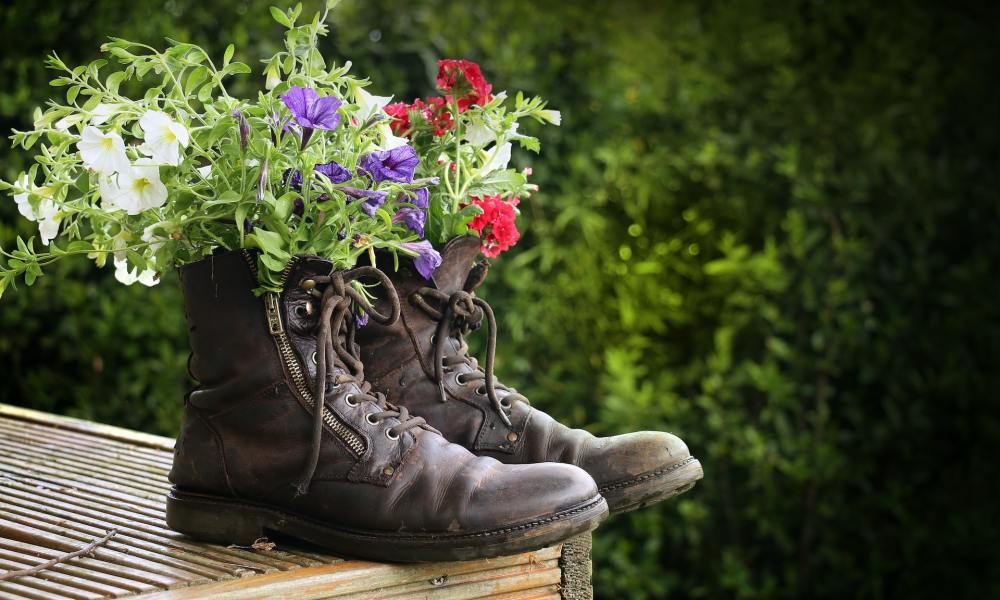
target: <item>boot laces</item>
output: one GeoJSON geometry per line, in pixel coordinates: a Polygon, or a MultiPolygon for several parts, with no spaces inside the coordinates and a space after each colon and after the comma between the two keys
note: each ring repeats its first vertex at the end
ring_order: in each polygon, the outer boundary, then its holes
{"type": "Polygon", "coordinates": [[[494,372],[497,332],[496,319],[491,307],[486,301],[474,295],[474,290],[460,290],[448,295],[434,288],[422,287],[411,295],[411,300],[433,320],[438,321],[433,340],[434,379],[438,386],[441,402],[447,401],[444,383],[445,372],[460,364],[467,364],[473,369],[471,373],[464,373],[460,383],[483,381],[483,387],[494,409],[507,426],[511,426],[509,411],[514,401],[529,403],[527,399],[514,389],[496,381],[494,372]],[[480,368],[477,359],[468,354],[468,345],[463,337],[480,328],[484,317],[487,324],[487,342],[485,368],[480,368]],[[446,340],[450,337],[456,338],[460,345],[456,353],[446,357],[446,340]],[[502,399],[498,397],[497,388],[509,393],[502,399]]]}
{"type": "Polygon", "coordinates": [[[404,432],[418,427],[436,432],[423,418],[411,416],[405,407],[397,407],[388,402],[383,393],[373,393],[370,382],[365,381],[363,364],[358,346],[354,341],[356,329],[353,307],[363,310],[370,318],[383,325],[391,325],[400,317],[399,299],[388,277],[377,268],[366,266],[343,272],[334,272],[327,276],[311,276],[307,278],[315,282],[315,287],[306,291],[320,300],[319,327],[317,339],[316,362],[317,366],[315,382],[312,439],[307,463],[297,486],[298,496],[307,493],[318,465],[322,442],[324,405],[328,390],[327,375],[339,362],[347,371],[333,376],[333,388],[345,383],[354,383],[361,392],[354,395],[355,400],[371,402],[383,410],[369,414],[368,418],[379,421],[394,419],[399,422],[388,428],[388,433],[399,438],[404,432]],[[363,294],[351,283],[366,277],[377,279],[390,302],[390,311],[388,316],[378,312],[363,294]]]}

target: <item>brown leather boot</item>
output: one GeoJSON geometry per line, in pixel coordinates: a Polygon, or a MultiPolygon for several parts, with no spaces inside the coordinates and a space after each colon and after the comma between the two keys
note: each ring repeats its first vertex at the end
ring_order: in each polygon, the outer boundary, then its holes
{"type": "Polygon", "coordinates": [[[442,252],[443,262],[429,283],[405,263],[390,277],[403,301],[401,319],[391,325],[372,323],[358,331],[362,357],[370,382],[396,405],[405,406],[442,432],[448,440],[462,445],[481,456],[489,456],[510,464],[526,464],[552,461],[582,466],[594,479],[613,513],[634,509],[675,496],[693,487],[703,475],[700,463],[690,453],[683,441],[670,433],[645,431],[600,439],[581,429],[571,429],[531,406],[524,396],[494,380],[493,371],[496,331],[495,319],[489,305],[473,293],[486,276],[486,262],[472,266],[479,251],[479,239],[472,237],[454,238],[442,252]],[[463,337],[485,321],[489,332],[487,358],[484,369],[469,354],[463,337]]]}
{"type": "Polygon", "coordinates": [[[365,310],[372,320],[390,328],[399,315],[399,302],[383,273],[371,267],[332,272],[330,262],[314,258],[294,259],[286,270],[285,291],[255,296],[254,260],[241,252],[226,252],[183,267],[180,271],[190,331],[190,372],[200,385],[188,395],[170,479],[174,486],[167,499],[167,524],[177,531],[215,542],[247,544],[269,533],[282,533],[320,545],[342,555],[403,562],[471,559],[536,549],[595,527],[608,510],[592,479],[583,470],[560,464],[509,466],[448,442],[422,419],[370,392],[354,340],[355,311],[365,310]],[[387,309],[376,313],[352,283],[381,283],[387,309]],[[315,398],[324,398],[322,411],[314,411],[315,398]]]}

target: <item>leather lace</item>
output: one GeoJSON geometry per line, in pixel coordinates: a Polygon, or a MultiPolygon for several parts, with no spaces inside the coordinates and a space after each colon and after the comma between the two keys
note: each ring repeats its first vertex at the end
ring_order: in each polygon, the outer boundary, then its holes
{"type": "Polygon", "coordinates": [[[411,300],[432,319],[438,322],[433,340],[434,379],[438,385],[441,402],[447,401],[444,383],[445,372],[460,364],[467,364],[474,370],[470,373],[464,373],[462,383],[473,381],[483,381],[483,388],[493,407],[506,425],[511,426],[508,411],[515,400],[528,403],[528,399],[515,390],[497,382],[494,373],[497,331],[496,320],[491,307],[486,301],[475,296],[473,291],[460,290],[448,295],[434,288],[422,287],[411,295],[411,300]],[[480,328],[484,317],[487,324],[487,342],[485,368],[480,368],[477,360],[469,355],[464,336],[480,328]],[[445,356],[447,337],[456,337],[460,343],[457,354],[445,356]],[[509,393],[501,400],[495,391],[499,388],[509,393]]]}
{"type": "Polygon", "coordinates": [[[400,422],[387,429],[391,435],[399,436],[406,431],[419,427],[436,432],[420,417],[410,416],[406,407],[397,407],[387,402],[383,393],[372,393],[371,384],[364,380],[363,366],[357,345],[354,341],[356,326],[352,306],[356,306],[368,314],[370,318],[383,325],[392,325],[400,316],[399,300],[389,279],[383,272],[373,267],[365,266],[344,272],[335,272],[327,276],[311,276],[306,278],[315,282],[315,287],[306,291],[312,296],[320,299],[319,326],[316,355],[317,371],[315,381],[312,440],[307,464],[297,486],[298,495],[307,494],[318,465],[322,442],[324,402],[328,391],[327,373],[334,368],[337,358],[349,372],[337,374],[333,379],[333,390],[344,383],[354,383],[361,392],[355,399],[369,401],[383,409],[379,412],[370,413],[369,417],[376,420],[396,419],[400,422]],[[363,294],[350,283],[371,276],[379,281],[390,302],[390,314],[384,315],[377,311],[363,294]]]}

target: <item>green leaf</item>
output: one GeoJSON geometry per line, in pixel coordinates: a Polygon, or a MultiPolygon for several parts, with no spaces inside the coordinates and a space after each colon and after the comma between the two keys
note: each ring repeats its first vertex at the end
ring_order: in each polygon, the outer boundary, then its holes
{"type": "Polygon", "coordinates": [[[188,95],[192,94],[197,87],[209,77],[209,70],[203,66],[199,66],[191,71],[187,78],[184,86],[188,95]]]}
{"type": "Polygon", "coordinates": [[[93,245],[89,242],[81,240],[76,240],[69,243],[66,249],[67,252],[79,253],[82,252],[88,252],[93,249],[93,245]]]}
{"type": "Polygon", "coordinates": [[[249,74],[253,72],[250,67],[244,63],[240,62],[234,62],[225,68],[225,74],[249,74]]]}
{"type": "Polygon", "coordinates": [[[147,264],[145,259],[141,254],[134,250],[126,250],[126,255],[128,262],[141,272],[147,268],[147,264]]]}
{"type": "Polygon", "coordinates": [[[208,103],[212,101],[213,97],[213,93],[215,86],[214,80],[210,82],[201,87],[197,95],[198,100],[203,103],[208,103]]]}
{"type": "Polygon", "coordinates": [[[298,197],[298,193],[294,192],[289,192],[284,194],[275,201],[274,208],[274,217],[281,221],[286,221],[291,213],[295,198],[298,197]]]}
{"type": "Polygon", "coordinates": [[[227,66],[230,62],[235,52],[235,48],[234,44],[229,44],[226,49],[224,54],[223,61],[223,67],[227,66]]]}
{"type": "Polygon", "coordinates": [[[247,240],[252,242],[259,248],[268,254],[286,261],[290,258],[290,254],[285,250],[283,237],[276,233],[259,228],[254,228],[254,234],[247,236],[247,240]]]}
{"type": "Polygon", "coordinates": [[[291,29],[293,26],[291,22],[285,14],[281,10],[276,7],[272,6],[270,10],[272,17],[275,21],[287,28],[291,29]]]}
{"type": "Polygon", "coordinates": [[[125,78],[126,74],[124,71],[118,71],[108,76],[105,85],[112,94],[117,94],[119,88],[121,83],[125,78]]]}
{"type": "Polygon", "coordinates": [[[207,207],[212,206],[235,203],[240,201],[240,196],[235,190],[228,190],[209,200],[205,201],[204,205],[207,207]]]}

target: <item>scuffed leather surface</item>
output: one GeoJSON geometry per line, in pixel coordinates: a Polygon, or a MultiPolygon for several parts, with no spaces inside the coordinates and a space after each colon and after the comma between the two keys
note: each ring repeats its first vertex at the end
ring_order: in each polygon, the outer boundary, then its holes
{"type": "MultiPolygon", "coordinates": [[[[669,433],[649,431],[599,438],[583,430],[566,427],[545,413],[522,402],[514,402],[510,413],[511,427],[506,427],[481,389],[482,380],[462,385],[455,380],[456,373],[473,371],[470,365],[463,364],[456,367],[444,379],[448,402],[442,402],[433,375],[432,340],[438,323],[407,299],[421,287],[434,287],[448,295],[466,287],[466,279],[479,252],[479,240],[473,236],[453,239],[442,251],[443,262],[428,283],[410,267],[403,264],[398,272],[388,272],[402,300],[401,320],[389,327],[371,323],[358,333],[368,378],[395,403],[409,407],[414,413],[423,417],[449,440],[462,445],[477,454],[493,457],[504,463],[523,464],[551,461],[576,465],[587,471],[600,486],[620,481],[673,464],[690,456],[687,448],[679,438],[669,433]],[[513,444],[507,440],[511,432],[519,437],[513,444]]],[[[450,337],[447,354],[459,350],[459,341],[450,337]]],[[[502,400],[510,393],[498,387],[497,394],[502,400]]],[[[390,259],[379,261],[383,267],[392,263],[390,259]]]]}
{"type": "MultiPolygon", "coordinates": [[[[325,428],[319,465],[308,494],[296,497],[295,484],[304,466],[313,418],[281,365],[275,341],[268,331],[262,299],[253,296],[254,278],[240,252],[229,252],[181,268],[192,346],[191,374],[200,382],[185,404],[185,415],[169,480],[183,489],[262,502],[343,526],[397,532],[463,532],[484,530],[541,518],[588,501],[597,495],[596,485],[583,471],[566,465],[505,465],[490,457],[479,457],[434,433],[417,428],[403,433],[399,440],[389,440],[384,430],[399,421],[392,419],[370,424],[363,415],[383,410],[368,400],[348,407],[345,395],[360,392],[354,384],[344,384],[327,395],[326,404],[365,441],[365,453],[358,458],[329,430],[325,428]]],[[[302,321],[294,308],[306,299],[289,287],[282,296],[283,322],[303,366],[316,346],[311,323],[302,321]]],[[[314,269],[329,269],[329,264],[306,259],[289,280],[295,283],[314,269]]]]}

